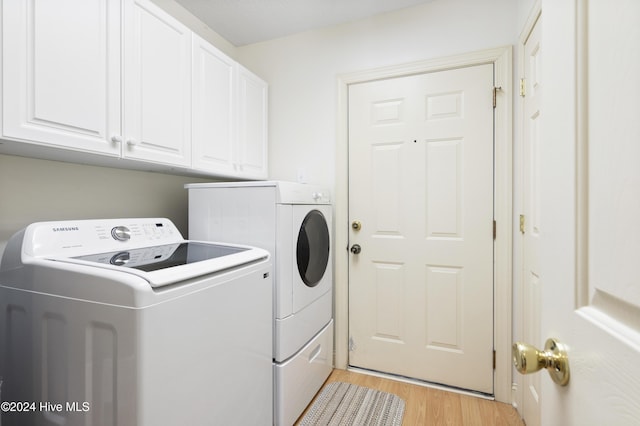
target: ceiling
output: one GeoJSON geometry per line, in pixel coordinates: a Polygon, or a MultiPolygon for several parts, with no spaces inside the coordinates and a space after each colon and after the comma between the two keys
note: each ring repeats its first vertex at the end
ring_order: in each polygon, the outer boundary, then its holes
{"type": "Polygon", "coordinates": [[[234,45],[241,46],[285,36],[309,30],[336,25],[428,2],[434,0],[175,0],[212,29],[234,45]]]}

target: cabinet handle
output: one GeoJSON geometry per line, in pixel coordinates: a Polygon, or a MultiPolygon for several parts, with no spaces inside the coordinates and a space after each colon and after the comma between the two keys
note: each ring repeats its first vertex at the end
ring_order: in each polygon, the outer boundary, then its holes
{"type": "Polygon", "coordinates": [[[113,135],[111,138],[111,142],[118,144],[122,142],[122,137],[118,135],[113,135]]]}
{"type": "Polygon", "coordinates": [[[138,141],[137,140],[132,138],[127,140],[127,144],[130,146],[134,146],[138,145],[138,141]]]}

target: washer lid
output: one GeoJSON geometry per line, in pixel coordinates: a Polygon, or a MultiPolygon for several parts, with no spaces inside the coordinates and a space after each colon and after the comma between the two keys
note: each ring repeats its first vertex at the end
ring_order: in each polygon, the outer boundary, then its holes
{"type": "Polygon", "coordinates": [[[79,256],[72,258],[93,262],[136,269],[147,272],[151,272],[172,267],[180,266],[217,258],[249,250],[248,248],[226,246],[193,242],[184,242],[173,244],[140,248],[129,250],[79,256]]]}
{"type": "Polygon", "coordinates": [[[191,241],[183,241],[178,243],[145,247],[65,258],[48,257],[48,260],[84,265],[133,274],[145,279],[153,287],[164,286],[204,275],[216,273],[237,268],[247,264],[269,258],[268,252],[257,248],[191,241]]]}

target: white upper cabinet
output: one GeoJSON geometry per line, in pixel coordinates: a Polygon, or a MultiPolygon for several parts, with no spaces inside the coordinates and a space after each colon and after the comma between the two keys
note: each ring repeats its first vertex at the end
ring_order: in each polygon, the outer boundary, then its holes
{"type": "Polygon", "coordinates": [[[149,0],[2,0],[2,139],[0,152],[84,163],[214,176],[259,179],[267,178],[266,83],[239,65],[149,0]]]}
{"type": "Polygon", "coordinates": [[[238,148],[239,152],[238,165],[238,170],[241,176],[253,179],[262,179],[267,178],[267,84],[261,79],[238,64],[238,148]]]}
{"type": "Polygon", "coordinates": [[[228,177],[251,179],[263,179],[267,177],[267,84],[262,80],[228,57],[204,40],[194,34],[193,39],[193,145],[193,167],[200,170],[217,172],[228,177]]]}
{"type": "Polygon", "coordinates": [[[235,118],[236,98],[235,100],[236,63],[206,41],[193,34],[193,59],[192,80],[193,84],[192,103],[192,164],[194,168],[206,171],[217,171],[222,174],[234,175],[234,142],[236,137],[235,118]]]}
{"type": "Polygon", "coordinates": [[[124,6],[124,96],[123,157],[127,158],[185,166],[191,166],[191,31],[171,16],[161,10],[149,0],[126,0],[124,6]]]}
{"type": "Polygon", "coordinates": [[[120,145],[111,141],[111,136],[120,133],[120,2],[104,0],[66,0],[46,1],[4,0],[2,21],[3,43],[3,135],[6,137],[116,156],[120,154],[120,145]]]}

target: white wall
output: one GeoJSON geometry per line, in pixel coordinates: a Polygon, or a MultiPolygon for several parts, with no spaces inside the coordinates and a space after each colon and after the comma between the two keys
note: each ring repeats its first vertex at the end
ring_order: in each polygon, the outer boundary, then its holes
{"type": "Polygon", "coordinates": [[[269,144],[270,178],[296,181],[298,169],[305,171],[309,182],[334,186],[336,140],[337,76],[345,73],[515,44],[517,40],[516,15],[516,3],[512,0],[437,0],[430,3],[351,23],[295,35],[238,48],[238,59],[269,83],[269,144]]]}
{"type": "Polygon", "coordinates": [[[132,217],[169,217],[186,236],[188,220],[187,192],[183,187],[184,183],[204,181],[201,179],[138,171],[114,169],[5,155],[0,155],[0,253],[10,236],[32,222],[51,220],[132,217]]]}

